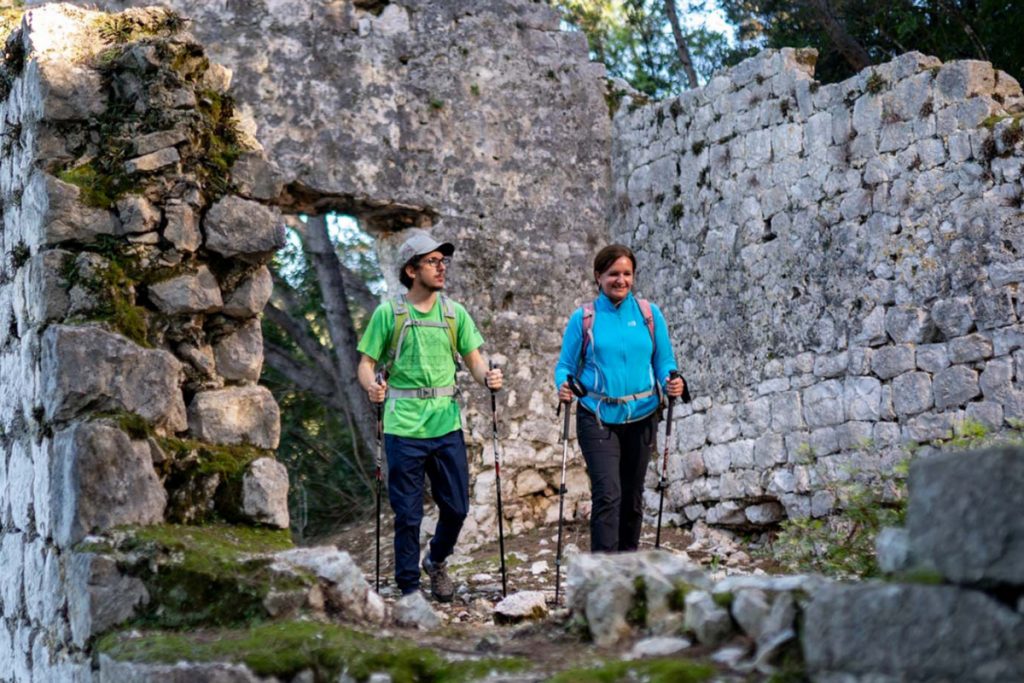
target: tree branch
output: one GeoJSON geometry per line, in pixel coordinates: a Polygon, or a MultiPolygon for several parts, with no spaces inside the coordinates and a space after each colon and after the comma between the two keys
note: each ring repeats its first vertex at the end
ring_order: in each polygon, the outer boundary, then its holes
{"type": "Polygon", "coordinates": [[[694,89],[698,87],[697,75],[694,68],[691,53],[681,30],[675,0],[665,0],[665,10],[671,26],[676,46],[679,59],[687,78],[689,88],[694,89]]]}
{"type": "Polygon", "coordinates": [[[294,341],[302,352],[320,371],[324,376],[333,377],[335,372],[328,350],[321,346],[312,333],[307,322],[296,318],[280,308],[277,302],[272,301],[264,310],[264,314],[269,321],[283,330],[288,337],[294,341]]]}
{"type": "Polygon", "coordinates": [[[872,61],[866,50],[849,32],[833,13],[829,0],[800,0],[801,3],[810,8],[815,15],[819,24],[826,33],[833,44],[851,67],[859,71],[871,65],[872,61]]]}
{"type": "Polygon", "coordinates": [[[310,392],[335,409],[342,409],[344,406],[338,402],[337,394],[330,376],[326,376],[315,368],[304,365],[295,360],[293,356],[284,349],[270,341],[264,340],[264,348],[265,362],[271,367],[282,375],[298,389],[310,392]]]}

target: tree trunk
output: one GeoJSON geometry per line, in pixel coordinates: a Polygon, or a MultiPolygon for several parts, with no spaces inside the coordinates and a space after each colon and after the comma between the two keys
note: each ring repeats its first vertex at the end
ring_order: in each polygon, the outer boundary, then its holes
{"type": "Polygon", "coordinates": [[[689,88],[694,89],[698,87],[697,75],[694,68],[692,57],[685,39],[682,33],[676,7],[675,0],[665,0],[665,10],[671,25],[679,59],[687,78],[689,88]]]}
{"type": "Polygon", "coordinates": [[[337,387],[345,399],[360,437],[361,443],[367,454],[373,453],[376,444],[375,415],[357,378],[358,354],[356,350],[357,339],[346,295],[346,289],[340,260],[329,238],[325,216],[310,216],[303,235],[303,246],[316,273],[323,301],[325,317],[332,342],[336,371],[335,375],[337,387]]]}
{"type": "Polygon", "coordinates": [[[822,28],[826,33],[833,44],[851,67],[859,71],[871,65],[872,61],[866,50],[849,32],[834,14],[828,0],[800,0],[803,4],[812,10],[822,28]]]}

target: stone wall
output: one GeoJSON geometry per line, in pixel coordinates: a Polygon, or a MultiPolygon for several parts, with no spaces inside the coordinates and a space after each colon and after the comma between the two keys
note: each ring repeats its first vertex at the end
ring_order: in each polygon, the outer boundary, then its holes
{"type": "Polygon", "coordinates": [[[89,650],[95,636],[129,616],[149,598],[140,580],[120,575],[112,563],[87,549],[95,534],[126,525],[205,521],[213,516],[287,528],[287,473],[273,458],[279,431],[277,407],[268,391],[256,385],[262,360],[259,315],[270,291],[265,263],[284,237],[279,213],[233,191],[252,185],[245,173],[264,164],[260,147],[240,130],[225,92],[229,79],[181,29],[176,17],[161,10],[137,10],[114,17],[58,4],[28,11],[4,11],[6,47],[0,73],[0,197],[2,201],[0,284],[0,681],[91,681],[89,650]],[[236,160],[246,160],[239,173],[228,173],[236,160]]]}
{"type": "Polygon", "coordinates": [[[835,483],[890,468],[918,444],[947,439],[964,423],[999,430],[1024,417],[1019,285],[1024,275],[1021,91],[1015,80],[984,62],[942,62],[913,52],[842,82],[823,86],[813,79],[813,51],[767,51],[712,79],[705,87],[653,105],[625,100],[614,121],[612,234],[635,247],[640,261],[638,288],[665,310],[678,357],[696,400],[677,412],[670,500],[683,519],[744,527],[828,512],[835,506],[835,483]]]}
{"type": "MultiPolygon", "coordinates": [[[[560,31],[558,15],[547,4],[525,0],[403,0],[392,2],[305,0],[264,0],[248,3],[213,3],[202,0],[169,0],[164,3],[192,20],[188,28],[207,45],[213,57],[233,70],[233,91],[271,159],[281,167],[287,187],[278,201],[285,211],[346,211],[378,239],[378,251],[393,292],[400,292],[393,255],[405,227],[418,224],[459,245],[448,292],[468,307],[487,341],[484,351],[506,367],[506,387],[500,404],[506,514],[514,531],[556,516],[560,455],[552,378],[562,330],[569,313],[591,290],[585,286],[589,259],[607,239],[606,205],[609,192],[610,115],[605,100],[604,66],[590,62],[584,36],[560,31]]],[[[468,377],[464,404],[474,473],[472,510],[462,540],[488,540],[497,532],[488,398],[468,377]]],[[[581,464],[570,474],[569,514],[588,490],[581,464]]],[[[115,1],[92,3],[111,10],[146,3],[115,1]]]]}

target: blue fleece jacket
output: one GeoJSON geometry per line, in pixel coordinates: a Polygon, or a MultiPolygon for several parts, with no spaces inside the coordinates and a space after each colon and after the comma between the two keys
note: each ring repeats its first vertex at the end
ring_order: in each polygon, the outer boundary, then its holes
{"type": "MultiPolygon", "coordinates": [[[[617,306],[602,292],[595,301],[595,313],[592,330],[593,342],[588,345],[582,369],[579,364],[583,335],[583,311],[580,307],[572,314],[564,332],[560,356],[554,372],[556,388],[566,381],[568,375],[573,374],[587,390],[611,397],[621,397],[653,390],[655,381],[659,382],[663,391],[670,371],[677,369],[664,317],[656,305],[651,304],[656,344],[654,349],[641,309],[631,293],[617,306]]],[[[623,404],[610,404],[586,395],[581,401],[583,406],[596,414],[603,423],[618,424],[639,420],[654,412],[659,400],[657,394],[623,404]]]]}

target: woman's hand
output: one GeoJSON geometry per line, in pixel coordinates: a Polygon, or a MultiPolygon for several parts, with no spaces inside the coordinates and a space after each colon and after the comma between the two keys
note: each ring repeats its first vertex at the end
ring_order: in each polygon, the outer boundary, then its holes
{"type": "Polygon", "coordinates": [[[668,380],[666,384],[666,391],[668,396],[676,398],[682,396],[685,386],[685,382],[682,377],[677,375],[677,376],[668,380]]]}
{"type": "Polygon", "coordinates": [[[568,382],[564,382],[559,388],[558,395],[559,401],[563,403],[570,403],[575,397],[569,386],[568,382]]]}

